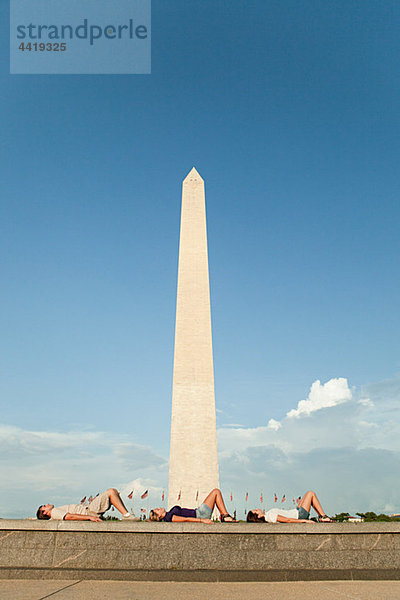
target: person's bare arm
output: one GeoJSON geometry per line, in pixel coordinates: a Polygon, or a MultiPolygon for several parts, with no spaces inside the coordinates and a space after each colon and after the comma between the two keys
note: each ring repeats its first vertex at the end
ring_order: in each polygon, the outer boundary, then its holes
{"type": "Polygon", "coordinates": [[[172,518],[172,522],[199,522],[209,524],[213,523],[211,519],[200,519],[192,517],[183,517],[175,515],[173,515],[172,518]]]}
{"type": "Polygon", "coordinates": [[[279,515],[277,517],[277,522],[288,523],[312,523],[314,522],[309,519],[301,519],[289,518],[279,515]]]}
{"type": "Polygon", "coordinates": [[[97,516],[90,515],[86,515],[70,513],[66,513],[65,517],[64,515],[64,520],[72,520],[76,521],[81,520],[88,521],[86,520],[97,522],[101,522],[102,520],[97,516]]]}

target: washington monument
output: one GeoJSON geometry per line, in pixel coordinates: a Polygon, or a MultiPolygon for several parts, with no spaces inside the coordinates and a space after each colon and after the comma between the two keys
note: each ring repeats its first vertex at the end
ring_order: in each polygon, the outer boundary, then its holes
{"type": "Polygon", "coordinates": [[[209,279],[204,182],[194,167],[183,181],[178,276],[173,379],[168,506],[178,505],[192,507],[201,503],[210,490],[219,486],[214,385],[209,279]]]}

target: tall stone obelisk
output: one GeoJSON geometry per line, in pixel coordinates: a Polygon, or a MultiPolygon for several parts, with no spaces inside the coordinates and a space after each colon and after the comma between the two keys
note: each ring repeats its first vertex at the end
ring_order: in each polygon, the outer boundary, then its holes
{"type": "Polygon", "coordinates": [[[178,504],[185,507],[194,507],[202,502],[211,489],[219,487],[214,384],[207,239],[204,182],[194,167],[183,181],[179,257],[173,381],[168,507],[178,504]]]}

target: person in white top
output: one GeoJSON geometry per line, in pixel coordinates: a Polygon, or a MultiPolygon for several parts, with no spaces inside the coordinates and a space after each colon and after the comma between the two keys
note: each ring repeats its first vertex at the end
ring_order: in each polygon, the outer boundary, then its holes
{"type": "Polygon", "coordinates": [[[301,522],[308,523],[314,523],[310,518],[310,511],[312,506],[317,513],[319,522],[334,522],[331,518],[326,515],[314,491],[307,491],[298,503],[297,507],[289,510],[278,508],[273,508],[267,511],[260,509],[254,509],[248,512],[247,517],[247,522],[265,522],[274,523],[278,522],[285,523],[297,523],[301,522]]]}

